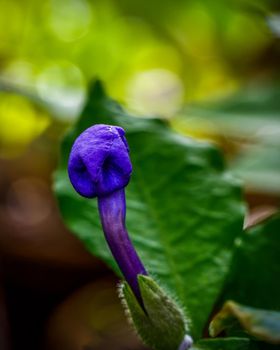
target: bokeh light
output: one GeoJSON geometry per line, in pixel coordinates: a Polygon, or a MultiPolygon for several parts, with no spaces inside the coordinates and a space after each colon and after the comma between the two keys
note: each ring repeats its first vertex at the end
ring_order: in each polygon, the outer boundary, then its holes
{"type": "Polygon", "coordinates": [[[23,97],[12,95],[0,95],[0,155],[5,157],[16,156],[23,152],[31,141],[45,130],[49,123],[49,118],[46,113],[40,111],[34,107],[34,105],[23,97]]]}
{"type": "Polygon", "coordinates": [[[51,0],[49,6],[49,15],[48,22],[50,29],[59,39],[64,41],[69,42],[79,39],[83,36],[89,31],[89,27],[92,19],[92,15],[91,8],[87,0],[51,0]]]}
{"type": "Polygon", "coordinates": [[[85,94],[86,88],[84,78],[80,69],[76,66],[68,62],[59,62],[48,65],[39,75],[37,81],[37,87],[39,95],[50,107],[56,115],[62,118],[71,119],[77,117],[82,108],[85,98],[85,94]]]}
{"type": "Polygon", "coordinates": [[[182,103],[184,92],[183,85],[178,76],[170,71],[161,69],[139,72],[135,77],[132,78],[127,90],[127,98],[128,106],[135,110],[137,113],[145,115],[145,114],[158,115],[165,117],[171,116],[178,110],[182,103]]]}

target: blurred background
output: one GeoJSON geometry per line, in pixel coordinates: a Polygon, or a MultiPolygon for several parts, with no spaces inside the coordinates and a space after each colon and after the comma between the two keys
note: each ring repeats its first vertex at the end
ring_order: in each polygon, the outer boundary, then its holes
{"type": "Polygon", "coordinates": [[[63,226],[51,189],[51,174],[57,163],[61,137],[79,116],[85,102],[89,83],[98,77],[103,81],[109,95],[118,100],[132,113],[144,117],[158,116],[165,119],[176,132],[217,143],[223,148],[230,169],[244,180],[246,200],[251,211],[244,225],[252,225],[275,212],[280,204],[280,1],[256,0],[193,0],[153,1],[133,0],[0,0],[0,262],[1,280],[0,303],[0,349],[56,349],[71,350],[110,349],[144,349],[126,324],[114,287],[116,279],[104,265],[86,252],[81,243],[63,226]]]}

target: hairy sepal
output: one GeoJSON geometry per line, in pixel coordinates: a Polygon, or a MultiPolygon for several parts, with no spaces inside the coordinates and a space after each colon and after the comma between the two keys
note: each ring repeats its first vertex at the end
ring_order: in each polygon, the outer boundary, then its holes
{"type": "Polygon", "coordinates": [[[188,332],[188,323],[183,312],[176,302],[170,298],[164,290],[149,276],[138,275],[138,279],[141,296],[143,300],[144,309],[141,307],[129,286],[126,282],[122,282],[120,286],[120,296],[125,309],[126,314],[133,325],[136,331],[145,344],[155,350],[177,350],[188,332]]]}

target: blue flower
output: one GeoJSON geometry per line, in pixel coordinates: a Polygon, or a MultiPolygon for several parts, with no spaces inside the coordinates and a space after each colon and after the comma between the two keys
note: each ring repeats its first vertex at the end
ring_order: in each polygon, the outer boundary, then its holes
{"type": "Polygon", "coordinates": [[[87,129],[81,134],[78,137],[74,143],[70,154],[68,166],[69,177],[72,184],[76,191],[81,195],[89,198],[105,196],[123,188],[128,184],[132,171],[132,167],[129,155],[129,151],[127,142],[125,138],[125,133],[123,129],[119,127],[100,124],[101,125],[95,125],[87,129]]]}
{"type": "Polygon", "coordinates": [[[137,278],[138,275],[147,275],[147,272],[132,244],[127,232],[125,224],[126,212],[125,188],[129,181],[132,171],[132,167],[129,155],[129,150],[124,131],[121,127],[99,124],[101,125],[95,125],[85,130],[75,141],[69,156],[68,169],[69,178],[75,190],[81,195],[88,198],[97,197],[99,212],[104,233],[110,249],[119,267],[141,306],[143,305],[137,278]]]}

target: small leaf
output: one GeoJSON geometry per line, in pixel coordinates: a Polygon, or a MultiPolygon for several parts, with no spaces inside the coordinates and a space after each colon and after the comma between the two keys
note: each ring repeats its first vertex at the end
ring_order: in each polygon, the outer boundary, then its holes
{"type": "Polygon", "coordinates": [[[231,326],[235,321],[237,319],[245,330],[251,335],[261,340],[266,341],[270,343],[276,344],[280,344],[280,313],[278,312],[252,308],[247,306],[242,305],[232,301],[227,301],[224,305],[220,312],[215,316],[211,323],[209,327],[209,332],[212,337],[214,337],[221,333],[224,330],[231,326]]]}
{"type": "MultiPolygon", "coordinates": [[[[182,312],[179,307],[158,285],[153,279],[147,276],[138,275],[138,278],[141,294],[146,312],[142,309],[126,281],[123,283],[120,290],[122,299],[129,316],[132,320],[137,332],[145,344],[156,350],[177,350],[184,338],[188,328],[187,323],[182,312]]],[[[190,340],[190,347],[192,342],[190,340]]]]}

